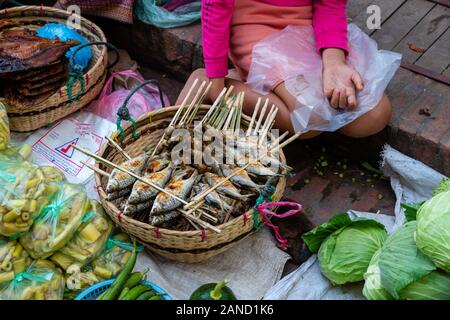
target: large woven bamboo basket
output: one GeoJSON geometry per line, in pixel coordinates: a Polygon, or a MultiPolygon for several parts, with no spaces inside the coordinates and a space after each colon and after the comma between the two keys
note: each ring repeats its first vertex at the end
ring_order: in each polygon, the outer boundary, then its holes
{"type": "MultiPolygon", "coordinates": [[[[255,232],[253,221],[253,209],[231,220],[224,224],[216,226],[221,230],[221,234],[210,230],[190,231],[180,231],[158,228],[123,215],[117,206],[112,202],[106,200],[105,188],[107,183],[107,178],[96,173],[95,178],[101,201],[106,211],[113,221],[127,233],[134,237],[148,249],[169,259],[187,263],[197,263],[224,252],[248,236],[255,232]]],[[[153,150],[175,113],[178,107],[167,107],[144,115],[137,119],[139,138],[134,140],[131,135],[131,129],[129,125],[124,127],[125,135],[123,142],[123,148],[131,156],[136,156],[142,154],[143,150],[153,150]]],[[[123,156],[114,148],[105,143],[98,155],[118,165],[124,161],[123,156]]],[[[286,178],[280,178],[273,196],[273,201],[279,201],[285,192],[286,178]]],[[[201,106],[196,118],[201,119],[208,109],[208,106],[201,106]]],[[[250,119],[243,115],[241,127],[246,129],[250,119]]],[[[111,170],[97,162],[96,166],[105,171],[110,172],[111,170]]],[[[280,149],[281,162],[286,163],[285,156],[280,149]]],[[[258,220],[262,222],[261,215],[258,220]]],[[[116,138],[119,133],[115,132],[116,138]]]]}
{"type": "MultiPolygon", "coordinates": [[[[90,103],[99,93],[103,87],[106,76],[106,67],[108,63],[108,52],[106,46],[92,46],[93,58],[91,65],[88,71],[84,73],[85,86],[85,90],[78,98],[70,101],[66,85],[62,87],[43,102],[32,106],[10,105],[7,106],[11,130],[22,132],[32,131],[52,123],[80,109],[90,103]]],[[[32,6],[21,6],[19,7],[5,9],[0,11],[0,20],[11,18],[17,19],[25,25],[38,25],[52,22],[55,23],[65,23],[70,15],[68,12],[50,7],[32,6]]],[[[90,21],[80,16],[81,29],[77,30],[81,35],[87,38],[89,42],[106,42],[105,36],[101,29],[90,21]]],[[[78,80],[72,90],[75,94],[81,90],[81,85],[78,80]]]]}

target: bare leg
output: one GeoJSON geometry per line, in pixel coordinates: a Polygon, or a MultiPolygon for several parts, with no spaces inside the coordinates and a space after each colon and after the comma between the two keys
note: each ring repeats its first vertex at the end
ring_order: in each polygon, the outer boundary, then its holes
{"type": "MultiPolygon", "coordinates": [[[[385,128],[389,122],[391,115],[391,106],[386,94],[377,106],[369,112],[338,131],[344,135],[357,138],[369,136],[375,134],[385,128]]],[[[289,92],[283,83],[274,88],[272,92],[262,98],[268,98],[271,104],[275,104],[279,109],[275,121],[275,126],[283,131],[287,131],[294,132],[289,114],[296,108],[296,99],[289,92]]],[[[244,113],[248,115],[252,114],[255,105],[260,95],[255,92],[246,84],[240,81],[226,78],[226,86],[234,85],[236,92],[245,92],[244,113]]],[[[192,84],[197,78],[201,81],[208,80],[205,73],[204,69],[197,69],[192,73],[177,100],[176,104],[179,105],[184,98],[192,84]]],[[[314,137],[321,133],[317,131],[310,131],[301,136],[301,139],[306,139],[314,137]]],[[[206,103],[213,103],[211,97],[206,97],[206,103]]]]}
{"type": "Polygon", "coordinates": [[[360,138],[370,136],[375,134],[381,131],[388,125],[391,118],[392,113],[392,109],[390,101],[385,93],[383,97],[375,108],[341,129],[338,132],[344,135],[355,138],[360,138]]]}

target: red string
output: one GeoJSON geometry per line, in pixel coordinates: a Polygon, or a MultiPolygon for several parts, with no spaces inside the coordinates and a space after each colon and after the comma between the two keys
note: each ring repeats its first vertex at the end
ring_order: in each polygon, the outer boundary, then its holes
{"type": "Polygon", "coordinates": [[[85,85],[88,86],[89,84],[89,79],[90,81],[89,75],[87,72],[85,75],[85,85]]]}
{"type": "Polygon", "coordinates": [[[246,225],[248,218],[246,212],[244,212],[242,216],[243,216],[244,227],[246,225]]]}
{"type": "Polygon", "coordinates": [[[42,2],[40,6],[39,13],[40,17],[43,17],[44,15],[43,5],[42,2]]]}
{"type": "Polygon", "coordinates": [[[96,185],[96,189],[98,193],[101,188],[102,190],[102,186],[100,185],[96,185]]]}
{"type": "Polygon", "coordinates": [[[158,239],[159,239],[161,235],[160,232],[159,228],[157,227],[155,230],[155,234],[158,239]]]}
{"type": "Polygon", "coordinates": [[[120,222],[122,222],[123,215],[124,215],[122,211],[120,211],[117,216],[118,216],[119,223],[120,222]]]}
{"type": "Polygon", "coordinates": [[[299,213],[304,210],[302,205],[294,202],[266,202],[268,203],[263,203],[257,207],[259,213],[263,218],[267,226],[274,230],[275,237],[279,244],[282,249],[287,249],[288,241],[282,237],[279,231],[279,227],[275,226],[269,219],[268,215],[273,216],[277,218],[285,218],[299,213]],[[295,208],[282,214],[278,214],[268,209],[272,207],[280,207],[282,206],[286,206],[295,208]]]}
{"type": "Polygon", "coordinates": [[[206,239],[206,233],[205,229],[201,229],[201,241],[205,241],[206,239]]]}

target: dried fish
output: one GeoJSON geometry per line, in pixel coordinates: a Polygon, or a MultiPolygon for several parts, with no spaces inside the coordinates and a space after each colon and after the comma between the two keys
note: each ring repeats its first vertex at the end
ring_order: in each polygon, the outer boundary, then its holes
{"type": "MultiPolygon", "coordinates": [[[[210,192],[209,192],[205,198],[206,202],[218,209],[219,209],[225,212],[231,212],[234,208],[226,202],[224,198],[226,196],[222,196],[215,191],[214,190],[210,192]]],[[[201,193],[209,189],[209,186],[203,183],[194,186],[194,192],[196,195],[201,193]]]]}
{"type": "MultiPolygon", "coordinates": [[[[120,190],[124,189],[134,184],[136,180],[135,178],[122,171],[118,169],[114,169],[111,174],[106,189],[107,193],[111,193],[120,190]]],[[[136,174],[140,174],[145,166],[148,159],[148,155],[144,153],[143,155],[129,160],[123,163],[122,163],[121,167],[130,171],[136,174]]]]}
{"type": "MultiPolygon", "coordinates": [[[[218,193],[225,195],[237,200],[244,200],[248,198],[253,195],[244,195],[240,194],[239,190],[229,181],[226,181],[220,186],[216,189],[218,193]]],[[[217,184],[223,180],[223,178],[215,174],[211,173],[205,173],[205,176],[206,180],[210,186],[213,186],[217,184]]]]}
{"type": "MultiPolygon", "coordinates": [[[[132,191],[128,199],[128,204],[136,204],[144,202],[150,200],[156,196],[159,192],[158,190],[146,183],[140,181],[136,181],[133,186],[132,191]]],[[[163,169],[163,170],[145,175],[145,179],[162,188],[164,188],[170,179],[174,169],[171,165],[163,169]]]]}
{"type": "MultiPolygon", "coordinates": [[[[233,176],[230,180],[236,186],[254,191],[258,191],[262,186],[259,185],[252,181],[246,171],[240,171],[239,173],[233,176]]],[[[230,165],[222,164],[223,165],[219,165],[220,170],[223,176],[226,177],[232,174],[234,170],[233,169],[230,165]]]]}
{"type": "MultiPolygon", "coordinates": [[[[273,171],[269,168],[261,164],[262,163],[258,161],[253,164],[248,166],[246,169],[247,173],[251,175],[262,177],[267,177],[271,176],[278,175],[277,173],[273,171]]],[[[240,158],[236,159],[236,163],[239,167],[243,167],[250,161],[244,157],[238,157],[240,158]]]]}
{"type": "Polygon", "coordinates": [[[132,204],[126,203],[124,206],[123,210],[125,215],[129,216],[149,209],[152,207],[152,201],[148,201],[144,202],[136,204],[132,204]]]}
{"type": "Polygon", "coordinates": [[[110,193],[107,193],[107,200],[110,201],[118,199],[126,196],[129,195],[132,189],[130,188],[126,188],[124,189],[110,193]]]}
{"type": "Polygon", "coordinates": [[[154,226],[158,226],[162,224],[170,221],[180,216],[180,212],[176,211],[172,211],[165,214],[156,216],[150,216],[149,219],[149,223],[154,226]]]}
{"type": "MultiPolygon", "coordinates": [[[[189,196],[194,185],[199,177],[197,171],[194,171],[191,176],[191,177],[185,180],[180,180],[173,182],[169,182],[165,189],[175,195],[184,200],[189,196]]],[[[162,214],[164,212],[171,211],[179,208],[182,204],[180,201],[163,192],[161,192],[157,195],[151,210],[151,216],[158,215],[162,214]]]]}

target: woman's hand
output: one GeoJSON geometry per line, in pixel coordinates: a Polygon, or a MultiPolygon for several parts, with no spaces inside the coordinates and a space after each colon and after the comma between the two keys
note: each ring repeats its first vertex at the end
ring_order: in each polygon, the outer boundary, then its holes
{"type": "Polygon", "coordinates": [[[323,67],[323,85],[324,93],[330,101],[331,106],[335,108],[348,109],[353,109],[357,106],[356,92],[363,90],[363,82],[359,73],[354,69],[346,64],[345,59],[345,54],[343,50],[334,48],[329,48],[322,51],[323,67]]]}

